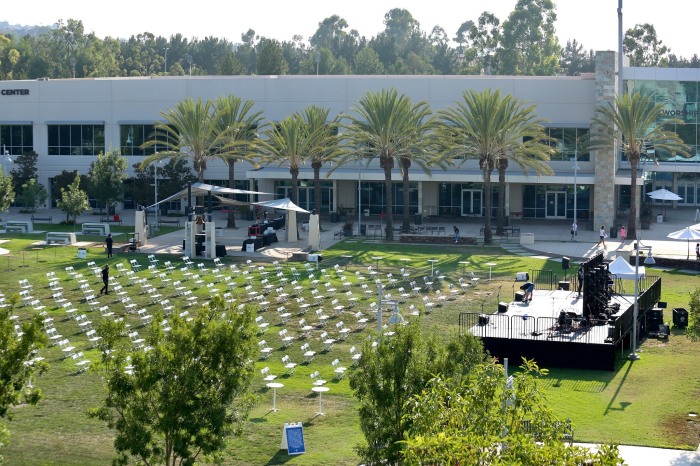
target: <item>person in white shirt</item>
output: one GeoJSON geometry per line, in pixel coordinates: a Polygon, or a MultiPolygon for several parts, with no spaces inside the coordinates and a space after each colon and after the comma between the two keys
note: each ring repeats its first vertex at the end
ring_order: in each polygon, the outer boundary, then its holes
{"type": "Polygon", "coordinates": [[[599,245],[603,244],[602,245],[604,249],[606,248],[605,241],[606,236],[607,236],[604,225],[602,225],[599,234],[600,241],[596,244],[599,245]]]}
{"type": "Polygon", "coordinates": [[[577,235],[577,224],[575,220],[574,219],[573,225],[572,223],[570,234],[571,232],[571,240],[573,241],[577,235]]]}

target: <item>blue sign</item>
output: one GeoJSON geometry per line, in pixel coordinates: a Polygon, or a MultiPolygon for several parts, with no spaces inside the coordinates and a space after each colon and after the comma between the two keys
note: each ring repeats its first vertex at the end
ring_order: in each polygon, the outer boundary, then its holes
{"type": "Polygon", "coordinates": [[[305,447],[302,423],[298,423],[291,423],[289,424],[285,423],[281,449],[287,449],[289,455],[305,454],[305,447]]]}

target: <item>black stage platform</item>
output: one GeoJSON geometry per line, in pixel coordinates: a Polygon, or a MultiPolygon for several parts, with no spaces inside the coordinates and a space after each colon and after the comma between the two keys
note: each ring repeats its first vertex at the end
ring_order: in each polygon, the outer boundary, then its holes
{"type": "MultiPolygon", "coordinates": [[[[489,353],[501,360],[507,357],[511,361],[521,361],[522,357],[533,359],[542,367],[556,367],[607,370],[615,370],[617,351],[630,346],[633,319],[634,295],[621,294],[621,284],[604,280],[603,288],[599,288],[595,277],[585,277],[583,295],[579,297],[576,292],[554,289],[554,283],[536,283],[532,301],[527,304],[516,300],[506,303],[500,303],[497,311],[491,314],[468,312],[460,314],[460,331],[480,337],[489,353]]],[[[640,280],[638,326],[638,335],[644,335],[652,323],[648,322],[659,300],[661,292],[661,280],[657,277],[645,277],[640,280]]],[[[591,275],[596,274],[603,265],[601,257],[591,275]]],[[[570,283],[569,289],[577,289],[576,275],[570,283]]]]}

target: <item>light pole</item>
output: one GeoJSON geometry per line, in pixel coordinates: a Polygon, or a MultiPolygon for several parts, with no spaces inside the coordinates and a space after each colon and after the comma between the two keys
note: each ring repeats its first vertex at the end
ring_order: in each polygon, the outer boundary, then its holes
{"type": "Polygon", "coordinates": [[[162,165],[163,161],[158,161],[154,163],[154,196],[155,204],[154,202],[155,215],[155,219],[154,230],[157,231],[159,230],[158,221],[158,214],[159,210],[158,201],[158,167],[162,165]]]}
{"type": "Polygon", "coordinates": [[[362,170],[364,167],[364,161],[361,157],[359,160],[360,164],[358,172],[358,237],[361,236],[361,224],[362,224],[361,220],[362,216],[361,201],[361,180],[362,170]]]}
{"type": "Polygon", "coordinates": [[[632,350],[628,358],[631,360],[639,360],[640,356],[636,353],[637,347],[637,324],[639,307],[638,309],[639,287],[639,250],[643,248],[649,251],[649,255],[645,259],[644,263],[647,265],[651,265],[655,264],[651,251],[651,246],[645,246],[641,245],[639,236],[638,235],[635,248],[636,250],[635,257],[636,255],[635,266],[635,281],[634,296],[633,317],[632,340],[631,346],[632,350]]]}
{"type": "Polygon", "coordinates": [[[166,47],[164,55],[164,73],[167,74],[167,55],[169,48],[170,47],[166,47]]]}
{"type": "Polygon", "coordinates": [[[316,73],[318,77],[319,74],[319,67],[321,59],[321,56],[320,51],[317,51],[315,55],[316,69],[316,73]]]}
{"type": "Polygon", "coordinates": [[[577,155],[577,146],[574,151],[573,163],[574,175],[574,184],[573,207],[573,213],[574,223],[577,223],[577,172],[579,168],[578,164],[577,155]]]}
{"type": "Polygon", "coordinates": [[[75,57],[71,57],[70,59],[70,63],[72,67],[72,73],[74,79],[76,76],[75,71],[76,61],[75,57]]]}
{"type": "Polygon", "coordinates": [[[186,57],[187,60],[189,64],[189,77],[191,78],[192,73],[192,69],[193,57],[192,56],[188,54],[186,57]]]}
{"type": "MultiPolygon", "coordinates": [[[[3,157],[2,161],[3,171],[2,177],[7,177],[8,175],[6,164],[6,162],[12,163],[12,158],[11,160],[10,154],[8,150],[6,150],[4,143],[3,145],[3,157]]],[[[7,217],[9,217],[9,205],[8,207],[5,222],[7,222],[7,217]]]]}

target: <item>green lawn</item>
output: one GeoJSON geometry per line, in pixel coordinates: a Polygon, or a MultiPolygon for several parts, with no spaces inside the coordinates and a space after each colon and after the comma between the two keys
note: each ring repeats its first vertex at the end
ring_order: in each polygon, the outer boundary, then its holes
{"type": "MultiPolygon", "coordinates": [[[[262,336],[274,350],[269,359],[256,361],[255,390],[260,400],[252,412],[243,436],[231,440],[227,464],[357,464],[359,460],[352,447],[362,440],[356,411],[357,405],[346,380],[333,380],[332,361],[337,358],[352,371],[349,349],[353,345],[360,349],[377,322],[372,320],[366,330],[356,330],[355,311],[366,313],[373,296],[365,296],[360,286],[350,288],[359,301],[357,306],[334,316],[329,301],[323,308],[331,317],[324,329],[315,329],[309,339],[298,338],[285,349],[278,332],[285,327],[295,338],[300,336],[298,321],[303,317],[312,325],[316,323],[315,306],[302,317],[294,300],[277,305],[272,290],[269,309],[259,312],[271,326],[262,336]],[[300,421],[304,424],[307,454],[291,457],[279,450],[283,423],[300,421]],[[311,391],[310,374],[316,370],[329,382],[330,392],[323,396],[325,417],[314,417],[319,399],[311,391]],[[346,340],[337,342],[331,352],[322,353],[321,332],[337,335],[335,324],[341,320],[354,330],[346,340]],[[271,412],[272,392],[265,387],[259,370],[267,366],[285,386],[277,392],[278,413],[271,412]],[[304,364],[300,345],[307,340],[318,353],[311,364],[304,364]],[[284,375],[281,359],[286,354],[299,365],[293,375],[284,375]],[[292,318],[282,326],[277,308],[283,304],[292,314],[292,318]]],[[[700,411],[698,369],[700,344],[687,341],[678,330],[668,341],[649,339],[640,345],[641,360],[630,364],[621,354],[618,370],[611,372],[552,369],[542,385],[553,410],[562,418],[572,418],[577,442],[613,441],[625,444],[697,449],[698,425],[689,421],[688,413],[700,411]]],[[[98,372],[76,374],[72,360],[62,360],[58,347],[49,347],[40,352],[49,363],[49,372],[33,382],[44,390],[45,398],[37,407],[20,406],[13,410],[16,418],[10,423],[11,443],[1,451],[9,464],[107,464],[114,455],[111,433],[100,423],[84,416],[87,409],[98,405],[103,389],[98,372]]],[[[437,259],[436,268],[447,276],[447,282],[456,282],[463,272],[459,261],[468,260],[467,270],[488,275],[487,262],[497,262],[492,283],[482,281],[475,288],[422,317],[425,327],[450,338],[456,337],[459,312],[495,308],[497,301],[509,299],[515,272],[534,269],[550,269],[560,273],[560,263],[510,255],[497,247],[480,248],[365,244],[343,241],[325,252],[319,269],[325,269],[330,279],[317,272],[317,289],[325,294],[327,281],[338,288],[342,286],[333,266],[338,263],[344,268],[343,255],[354,255],[345,275],[356,284],[355,271],[367,275],[369,265],[377,267],[372,257],[380,255],[378,276],[386,280],[387,272],[398,276],[400,268],[406,266],[419,284],[430,269],[429,259],[437,259]],[[500,285],[503,297],[496,293],[500,285]]],[[[89,312],[75,281],[69,278],[64,268],[70,265],[85,276],[95,291],[99,289],[98,280],[85,264],[93,259],[98,265],[124,263],[135,257],[145,268],[138,274],[149,279],[179,309],[183,304],[170,285],[164,285],[145,270],[148,261],[145,255],[118,254],[107,262],[100,237],[78,237],[82,241],[94,241],[86,260],[77,260],[76,248],[64,246],[35,251],[32,244],[44,235],[0,236],[0,240],[11,239],[0,246],[13,251],[9,260],[0,256],[0,290],[7,294],[18,291],[18,279],[27,278],[34,284],[34,294],[47,308],[59,332],[93,361],[100,359],[96,349],[88,349],[88,342],[74,320],[66,320],[54,303],[44,274],[55,270],[67,297],[96,324],[100,312],[89,312]]],[[[697,277],[673,272],[662,272],[663,299],[669,303],[665,318],[670,321],[672,307],[687,307],[689,291],[696,287],[697,277]]],[[[310,301],[312,287],[301,263],[282,264],[282,277],[287,279],[286,291],[291,290],[292,267],[298,268],[306,302],[310,301]]],[[[155,315],[161,305],[151,303],[137,285],[129,285],[125,277],[118,279],[135,302],[155,315]]],[[[237,263],[238,273],[226,272],[241,284],[246,270],[260,283],[260,270],[237,263]]],[[[116,314],[123,315],[125,310],[114,294],[100,300],[116,314]]],[[[177,267],[169,279],[182,279],[181,258],[162,256],[160,262],[171,260],[177,267]]],[[[268,271],[269,281],[278,287],[280,278],[271,264],[258,264],[268,271]]],[[[135,314],[124,315],[135,330],[144,333],[135,314]]],[[[405,317],[410,303],[422,309],[420,296],[400,306],[405,317]]],[[[246,298],[242,286],[231,292],[240,302],[246,298]]],[[[205,285],[194,291],[203,301],[209,295],[205,285]]],[[[214,282],[211,262],[206,262],[210,272],[203,276],[206,283],[214,282]]],[[[20,317],[28,317],[33,311],[29,306],[18,309],[20,317]]],[[[346,303],[345,295],[338,290],[340,303],[346,303]]],[[[396,287],[385,291],[396,296],[396,287]]],[[[54,224],[43,230],[58,230],[54,224]]],[[[216,285],[224,293],[223,281],[216,285]]]]}

